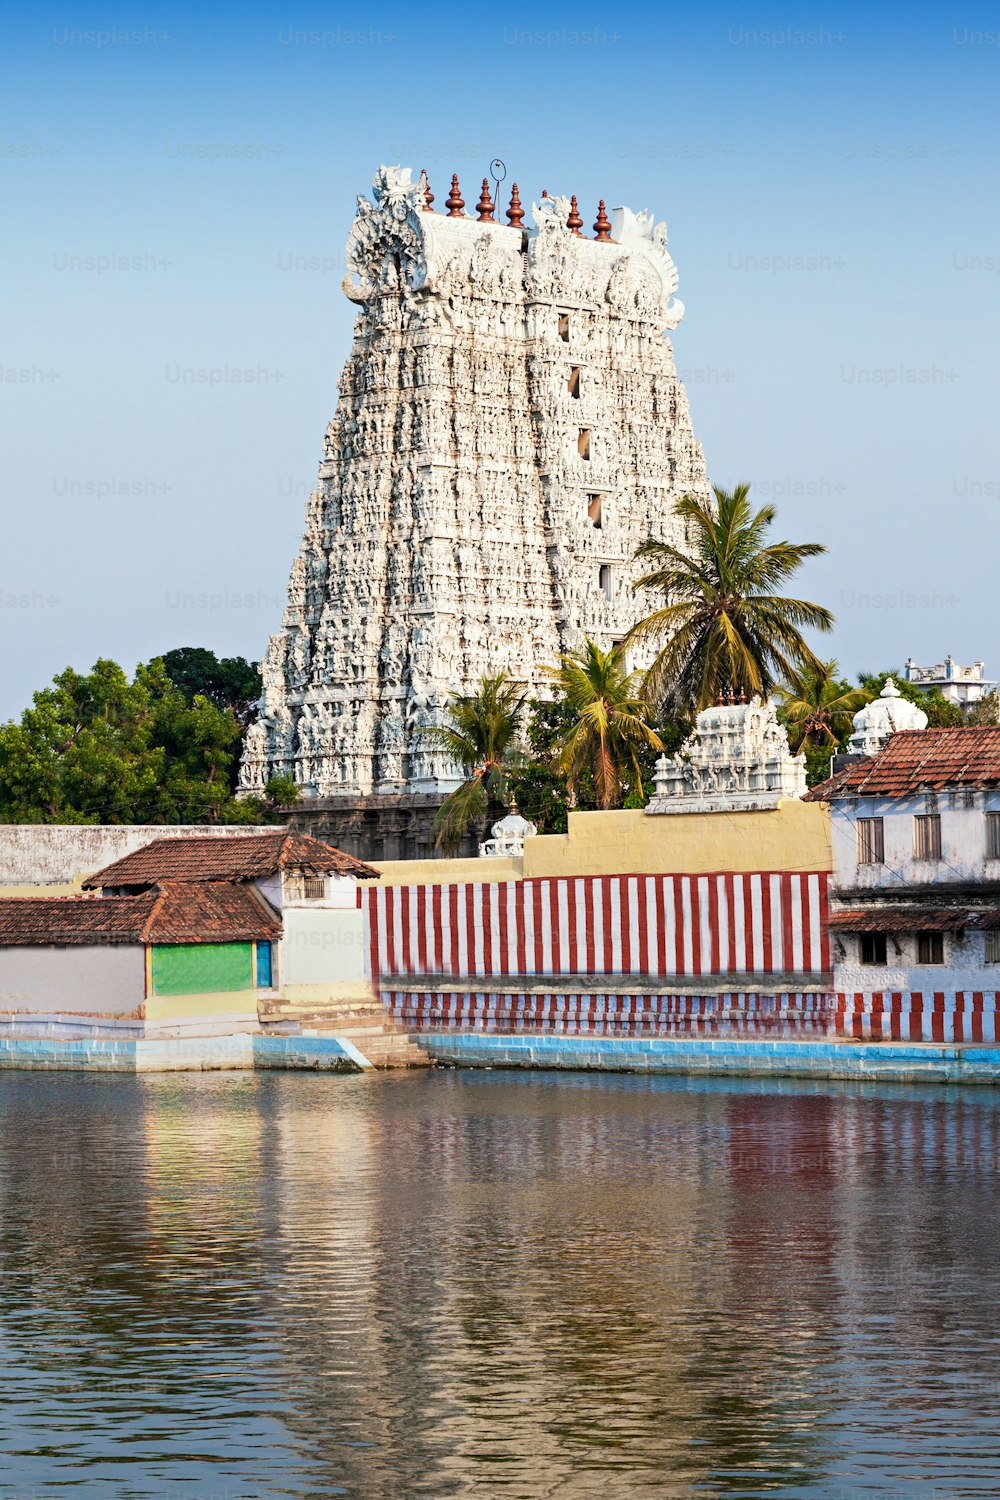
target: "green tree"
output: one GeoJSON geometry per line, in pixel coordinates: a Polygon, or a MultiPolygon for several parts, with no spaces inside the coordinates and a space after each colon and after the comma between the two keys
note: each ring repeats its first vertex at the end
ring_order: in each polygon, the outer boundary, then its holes
{"type": "Polygon", "coordinates": [[[871,700],[872,694],[863,687],[853,688],[848,681],[839,677],[836,659],[802,667],[792,678],[779,686],[777,696],[779,717],[787,729],[790,746],[794,753],[822,749],[829,755],[841,749],[853,729],[853,716],[871,700]]]}
{"type": "Polygon", "coordinates": [[[570,710],[570,721],[561,736],[553,768],[566,777],[568,791],[573,796],[585,773],[589,773],[601,809],[620,806],[629,781],[642,797],[643,786],[641,757],[645,751],[662,751],[661,737],[647,723],[648,707],[639,694],[635,675],[626,669],[623,652],[618,647],[606,652],[588,639],[582,652],[563,655],[558,666],[545,669],[570,710]]]}
{"type": "Polygon", "coordinates": [[[806,627],[826,631],[832,627],[833,617],[824,607],[778,592],[807,559],[826,551],[820,543],[768,542],[767,535],[777,513],[771,504],[754,510],[748,498],[749,484],[738,484],[731,492],[716,487],[714,507],[693,495],[679,500],[675,511],[685,527],[692,555],[652,537],[640,546],[635,555],[656,565],[634,588],[665,596],[665,603],[632,628],[625,640],[629,644],[655,645],[660,648],[646,679],[645,692],[653,703],[665,703],[671,712],[685,717],[720,700],[727,693],[768,696],[781,678],[818,663],[800,631],[806,627]]]}
{"type": "Polygon", "coordinates": [[[240,657],[219,658],[210,649],[199,647],[180,647],[164,653],[162,659],[166,673],[190,704],[196,696],[202,696],[217,707],[232,709],[243,732],[256,716],[257,703],[261,695],[262,685],[259,664],[240,657]]]}
{"type": "Polygon", "coordinates": [[[117,663],[101,658],[87,675],[70,668],[56,676],[51,686],[33,694],[33,705],[16,721],[0,726],[0,820],[8,822],[135,823],[246,821],[261,817],[259,805],[234,801],[231,788],[243,738],[233,709],[218,707],[202,694],[187,695],[171,681],[160,658],[138,668],[132,681],[117,663]]]}
{"type": "Polygon", "coordinates": [[[429,738],[452,756],[466,774],[463,783],[444,800],[432,827],[436,849],[453,850],[472,829],[494,819],[495,815],[509,807],[510,798],[510,774],[524,759],[519,743],[526,694],[505,672],[483,677],[478,693],[453,696],[447,711],[449,724],[426,731],[429,738]]]}
{"type": "Polygon", "coordinates": [[[995,688],[969,709],[964,721],[971,726],[994,726],[1000,723],[1000,698],[995,688]]]}

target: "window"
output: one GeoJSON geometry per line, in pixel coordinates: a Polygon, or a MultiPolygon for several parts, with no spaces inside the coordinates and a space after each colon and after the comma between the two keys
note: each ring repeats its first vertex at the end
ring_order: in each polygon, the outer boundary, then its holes
{"type": "Polygon", "coordinates": [[[294,900],[321,900],[325,898],[326,892],[326,882],[324,876],[302,875],[293,875],[286,878],[286,892],[289,899],[294,900]]]}
{"type": "Polygon", "coordinates": [[[990,964],[1000,964],[1000,928],[985,932],[985,963],[990,964]]]}
{"type": "Polygon", "coordinates": [[[918,815],[914,819],[914,857],[919,860],[941,860],[941,822],[939,814],[918,815]]]}
{"type": "Polygon", "coordinates": [[[599,494],[587,494],[587,511],[588,517],[595,529],[602,529],[602,496],[599,494]]]}
{"type": "Polygon", "coordinates": [[[944,947],[943,934],[932,932],[918,932],[917,953],[918,963],[926,965],[940,965],[944,963],[944,947]]]}
{"type": "Polygon", "coordinates": [[[578,453],[580,458],[589,462],[591,455],[591,434],[589,429],[580,429],[578,437],[578,453]]]}
{"type": "Polygon", "coordinates": [[[581,371],[580,367],[571,367],[567,383],[567,388],[570,396],[579,400],[581,393],[581,371]]]}
{"type": "Polygon", "coordinates": [[[273,988],[273,949],[270,941],[260,941],[256,943],[257,965],[257,988],[273,988]]]}
{"type": "Polygon", "coordinates": [[[871,965],[885,965],[887,960],[886,937],[884,933],[861,933],[860,938],[860,960],[862,964],[871,965]]]}
{"type": "Polygon", "coordinates": [[[612,570],[610,565],[603,564],[599,567],[598,582],[599,588],[604,594],[606,598],[610,599],[612,594],[612,570]]]}
{"type": "Polygon", "coordinates": [[[1000,859],[1000,813],[991,812],[986,814],[986,857],[990,859],[1000,859]]]}
{"type": "Polygon", "coordinates": [[[558,335],[561,340],[568,343],[570,336],[570,322],[568,313],[560,313],[558,316],[558,335]]]}
{"type": "Polygon", "coordinates": [[[857,858],[859,864],[884,864],[884,823],[882,817],[858,818],[857,827],[857,858]]]}

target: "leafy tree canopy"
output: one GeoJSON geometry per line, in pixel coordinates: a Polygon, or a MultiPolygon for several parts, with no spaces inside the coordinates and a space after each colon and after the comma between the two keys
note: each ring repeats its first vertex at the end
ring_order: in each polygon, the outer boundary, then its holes
{"type": "Polygon", "coordinates": [[[88,674],[68,668],[35,695],[20,719],[0,726],[0,822],[123,823],[264,822],[271,812],[255,801],[237,801],[232,794],[244,734],[232,706],[218,704],[189,685],[185,690],[173,682],[161,657],[138,667],[132,680],[116,662],[100,658],[88,674]]]}

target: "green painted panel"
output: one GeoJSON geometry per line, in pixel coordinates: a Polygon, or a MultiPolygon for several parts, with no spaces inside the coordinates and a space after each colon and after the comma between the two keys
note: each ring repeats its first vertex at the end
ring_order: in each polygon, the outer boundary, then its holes
{"type": "Polygon", "coordinates": [[[176,945],[152,945],[152,992],[159,995],[241,991],[253,989],[252,943],[231,943],[226,944],[176,945]]]}

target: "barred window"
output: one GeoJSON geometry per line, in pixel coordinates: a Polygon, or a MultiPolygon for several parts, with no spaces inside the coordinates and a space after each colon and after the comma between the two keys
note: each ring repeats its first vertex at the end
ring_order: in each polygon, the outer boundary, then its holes
{"type": "Polygon", "coordinates": [[[918,963],[926,965],[939,965],[944,963],[944,945],[943,934],[932,932],[919,932],[918,937],[918,963]]]}
{"type": "Polygon", "coordinates": [[[884,864],[884,822],[882,817],[858,818],[857,826],[858,848],[858,864],[884,864]]]}
{"type": "Polygon", "coordinates": [[[879,965],[885,965],[887,961],[886,934],[882,933],[861,933],[860,938],[860,960],[862,964],[879,965]]]}
{"type": "Polygon", "coordinates": [[[985,963],[990,964],[1000,964],[1000,928],[985,932],[985,963]]]}
{"type": "Polygon", "coordinates": [[[939,814],[928,814],[914,817],[914,855],[917,860],[941,860],[941,820],[939,814]]]}
{"type": "Polygon", "coordinates": [[[986,857],[990,859],[1000,859],[1000,813],[991,812],[986,814],[986,857]]]}
{"type": "Polygon", "coordinates": [[[326,885],[325,878],[321,876],[303,875],[293,875],[286,877],[286,895],[293,900],[323,900],[326,894],[326,885]]]}

